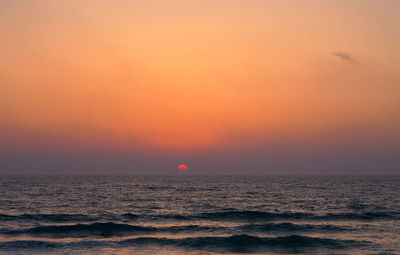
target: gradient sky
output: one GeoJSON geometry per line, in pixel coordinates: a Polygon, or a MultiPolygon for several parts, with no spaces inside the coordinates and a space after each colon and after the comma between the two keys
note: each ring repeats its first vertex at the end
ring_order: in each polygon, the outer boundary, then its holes
{"type": "Polygon", "coordinates": [[[174,174],[179,163],[189,164],[191,174],[400,174],[400,14],[400,1],[394,0],[291,0],[268,1],[222,0],[181,1],[151,0],[142,1],[68,0],[47,0],[28,1],[0,0],[0,174],[174,174]]]}

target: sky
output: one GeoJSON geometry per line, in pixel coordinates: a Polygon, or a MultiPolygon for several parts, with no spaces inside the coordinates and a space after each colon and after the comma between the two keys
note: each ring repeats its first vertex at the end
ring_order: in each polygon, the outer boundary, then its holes
{"type": "Polygon", "coordinates": [[[28,1],[0,0],[0,174],[178,174],[177,165],[188,164],[190,174],[262,174],[400,174],[400,3],[396,0],[252,0],[210,0],[176,1],[156,0],[137,1],[119,0],[46,0],[28,1]]]}

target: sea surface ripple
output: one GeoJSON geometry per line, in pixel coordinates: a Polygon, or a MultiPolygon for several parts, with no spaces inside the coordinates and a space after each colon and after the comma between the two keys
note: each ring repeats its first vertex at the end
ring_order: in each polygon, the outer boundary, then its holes
{"type": "Polygon", "coordinates": [[[241,253],[254,254],[400,254],[400,177],[390,176],[67,176],[1,176],[0,181],[0,254],[236,254],[241,253]]]}

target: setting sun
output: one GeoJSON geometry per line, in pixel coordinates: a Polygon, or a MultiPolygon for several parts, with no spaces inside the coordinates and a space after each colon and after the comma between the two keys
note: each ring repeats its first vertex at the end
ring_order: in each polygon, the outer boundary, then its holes
{"type": "Polygon", "coordinates": [[[188,166],[184,164],[181,164],[176,168],[180,171],[185,171],[189,170],[189,167],[188,166]]]}

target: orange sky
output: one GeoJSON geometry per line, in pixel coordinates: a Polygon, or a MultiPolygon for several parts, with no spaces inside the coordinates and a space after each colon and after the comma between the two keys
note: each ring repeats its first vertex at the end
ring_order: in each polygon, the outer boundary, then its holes
{"type": "Polygon", "coordinates": [[[57,140],[62,147],[78,150],[105,148],[120,151],[134,150],[175,152],[226,150],[243,146],[256,147],[262,145],[308,141],[314,143],[334,142],[338,139],[361,145],[372,141],[384,144],[399,141],[400,119],[400,15],[400,2],[388,0],[380,1],[242,1],[236,0],[206,1],[101,1],[6,1],[0,2],[0,125],[5,147],[28,146],[29,141],[57,140]]]}

